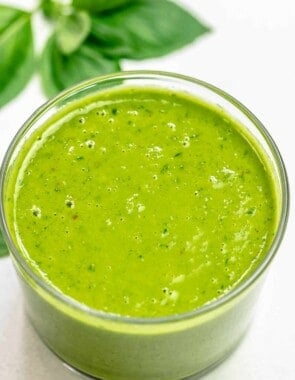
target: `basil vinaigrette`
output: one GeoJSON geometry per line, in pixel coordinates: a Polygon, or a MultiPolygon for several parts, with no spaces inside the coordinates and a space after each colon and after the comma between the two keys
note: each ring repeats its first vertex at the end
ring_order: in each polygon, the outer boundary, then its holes
{"type": "Polygon", "coordinates": [[[267,159],[256,144],[240,125],[222,110],[183,93],[153,88],[130,87],[126,89],[108,90],[72,103],[61,110],[28,138],[11,170],[7,193],[15,195],[6,200],[9,226],[14,238],[26,261],[39,276],[66,295],[92,308],[125,316],[140,317],[156,317],[176,314],[194,310],[222,296],[250,275],[264,258],[274,236],[277,223],[277,202],[274,183],[267,159]]]}

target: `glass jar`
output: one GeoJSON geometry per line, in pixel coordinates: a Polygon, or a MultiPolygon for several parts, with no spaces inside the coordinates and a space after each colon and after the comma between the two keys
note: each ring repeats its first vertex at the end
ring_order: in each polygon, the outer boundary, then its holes
{"type": "Polygon", "coordinates": [[[264,127],[254,115],[234,98],[217,88],[199,80],[171,73],[142,71],[121,73],[95,78],[77,85],[63,92],[37,110],[23,126],[12,142],[7,152],[2,165],[0,182],[1,194],[1,227],[22,287],[25,300],[25,307],[31,322],[41,338],[50,349],[64,361],[78,370],[101,379],[120,380],[156,379],[163,380],[181,379],[207,370],[221,361],[236,347],[247,330],[253,314],[255,304],[268,267],[278,249],[286,227],[288,212],[288,182],[283,162],[274,142],[264,127]],[[8,226],[5,208],[5,201],[9,191],[6,185],[10,174],[10,169],[28,137],[61,109],[70,103],[107,89],[128,86],[153,86],[187,93],[210,104],[219,106],[229,115],[239,122],[258,144],[268,160],[276,186],[279,221],[274,240],[264,259],[252,274],[244,281],[220,298],[198,309],[181,314],[154,318],[139,318],[119,316],[93,309],[66,296],[50,285],[34,272],[17,247],[8,226]]]}

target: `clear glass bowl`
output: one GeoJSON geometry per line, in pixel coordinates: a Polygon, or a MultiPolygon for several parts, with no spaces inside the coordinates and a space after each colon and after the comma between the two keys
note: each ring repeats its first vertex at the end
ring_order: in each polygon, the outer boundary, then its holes
{"type": "Polygon", "coordinates": [[[31,322],[46,345],[64,361],[78,370],[98,378],[115,380],[152,379],[166,380],[181,379],[207,370],[225,358],[235,347],[244,335],[251,320],[255,304],[268,267],[280,244],[287,223],[289,198],[287,178],[283,162],[274,142],[264,127],[252,113],[236,100],[216,87],[195,79],[175,74],[160,72],[139,71],[121,73],[95,78],[77,85],[65,91],[38,109],[22,127],[12,142],[3,161],[0,178],[1,200],[1,227],[12,257],[23,290],[26,310],[31,322]],[[10,169],[24,142],[30,134],[41,126],[60,109],[69,103],[106,89],[129,86],[153,86],[180,91],[205,100],[209,104],[216,104],[241,123],[247,131],[257,142],[268,159],[272,169],[277,188],[279,223],[273,243],[264,259],[259,266],[247,279],[218,300],[191,312],[159,318],[131,318],[117,316],[92,309],[64,295],[46,283],[34,273],[16,247],[7,226],[5,211],[6,184],[10,169]]]}

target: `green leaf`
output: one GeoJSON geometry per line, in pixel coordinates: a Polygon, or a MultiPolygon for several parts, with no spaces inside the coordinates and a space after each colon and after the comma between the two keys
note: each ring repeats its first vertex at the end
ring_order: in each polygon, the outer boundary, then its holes
{"type": "Polygon", "coordinates": [[[70,13],[72,9],[71,3],[69,1],[57,0],[41,0],[41,2],[40,7],[43,13],[46,17],[55,21],[57,18],[61,16],[70,14],[70,13]]]}
{"type": "Polygon", "coordinates": [[[0,232],[0,258],[5,256],[9,254],[8,250],[5,243],[1,233],[1,230],[0,232]]]}
{"type": "Polygon", "coordinates": [[[42,52],[40,64],[40,71],[42,87],[45,94],[49,97],[53,96],[60,91],[62,86],[56,82],[56,78],[55,78],[53,61],[54,59],[54,51],[58,49],[54,45],[53,36],[47,42],[42,52]]]}
{"type": "Polygon", "coordinates": [[[17,95],[25,86],[31,77],[34,70],[34,53],[33,38],[31,24],[31,14],[17,9],[0,5],[0,90],[0,107],[7,103],[17,95]]]}
{"type": "Polygon", "coordinates": [[[147,0],[140,0],[125,7],[112,12],[107,13],[102,16],[92,16],[92,24],[91,35],[94,40],[99,44],[100,48],[106,55],[118,58],[142,59],[161,56],[184,46],[210,30],[186,11],[173,2],[166,0],[159,0],[155,1],[147,0]]]}
{"type": "Polygon", "coordinates": [[[79,48],[89,34],[91,26],[91,21],[90,17],[87,12],[83,11],[76,11],[71,14],[66,16],[61,16],[58,20],[56,28],[56,41],[59,49],[62,53],[67,55],[72,53],[79,48]]]}
{"type": "Polygon", "coordinates": [[[43,13],[46,17],[50,19],[54,19],[60,15],[61,13],[61,11],[62,5],[51,0],[41,0],[40,8],[41,8],[43,13]]]}
{"type": "Polygon", "coordinates": [[[103,74],[110,73],[121,69],[117,60],[107,58],[99,51],[98,47],[86,41],[73,53],[69,55],[62,54],[58,48],[54,34],[48,41],[43,51],[41,62],[41,75],[43,88],[46,95],[50,97],[56,94],[60,91],[76,83],[86,79],[103,74]]]}
{"type": "Polygon", "coordinates": [[[98,0],[100,1],[94,0],[73,0],[72,4],[73,4],[74,7],[91,11],[92,12],[100,12],[110,10],[116,8],[121,7],[126,4],[138,1],[139,0],[98,0]]]}

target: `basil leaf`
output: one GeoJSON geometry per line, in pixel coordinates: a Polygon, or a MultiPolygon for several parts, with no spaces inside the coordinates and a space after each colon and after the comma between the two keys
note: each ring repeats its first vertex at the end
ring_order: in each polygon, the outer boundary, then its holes
{"type": "Polygon", "coordinates": [[[89,78],[103,74],[110,73],[121,69],[117,60],[107,58],[100,52],[96,46],[86,41],[73,53],[69,55],[62,54],[58,48],[54,34],[48,41],[43,51],[41,62],[41,75],[43,88],[46,95],[50,97],[56,94],[60,91],[76,83],[89,78]]]}
{"type": "Polygon", "coordinates": [[[210,30],[186,11],[173,2],[166,0],[140,0],[116,11],[105,13],[103,17],[97,16],[92,16],[92,22],[91,37],[99,43],[100,48],[106,55],[118,58],[141,59],[154,57],[163,55],[180,48],[193,41],[198,37],[210,30]]]}
{"type": "Polygon", "coordinates": [[[73,0],[72,3],[74,7],[88,10],[92,12],[99,12],[108,10],[123,6],[129,3],[137,1],[138,0],[99,0],[101,1],[93,0],[73,0]]]}
{"type": "Polygon", "coordinates": [[[57,4],[51,0],[41,0],[40,7],[41,8],[44,15],[48,18],[53,19],[59,14],[60,6],[61,5],[57,4]]]}
{"type": "Polygon", "coordinates": [[[59,49],[62,53],[66,54],[70,54],[79,48],[88,35],[90,31],[91,25],[91,21],[90,17],[87,12],[83,11],[76,11],[71,14],[66,16],[61,16],[58,20],[56,28],[56,41],[59,49]]]}
{"type": "Polygon", "coordinates": [[[31,14],[17,9],[0,5],[0,91],[0,107],[7,103],[17,95],[25,86],[31,77],[34,70],[34,53],[33,38],[31,24],[31,14]]]}
{"type": "Polygon", "coordinates": [[[40,71],[42,88],[46,96],[49,97],[53,96],[59,92],[62,86],[54,81],[56,80],[53,68],[53,62],[52,64],[54,52],[57,48],[53,46],[53,37],[49,38],[44,47],[42,52],[39,69],[40,71]]]}
{"type": "Polygon", "coordinates": [[[1,230],[0,232],[0,258],[5,256],[9,254],[8,250],[5,243],[1,233],[1,230]]]}

